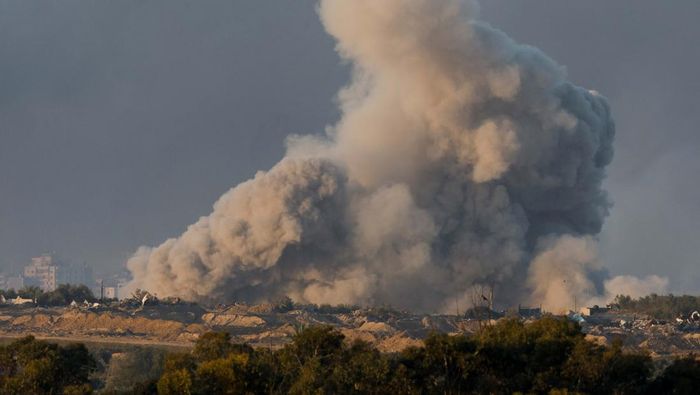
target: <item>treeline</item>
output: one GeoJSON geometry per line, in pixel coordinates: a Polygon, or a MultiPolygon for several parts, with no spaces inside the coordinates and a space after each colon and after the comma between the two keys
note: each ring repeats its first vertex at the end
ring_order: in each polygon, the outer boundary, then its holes
{"type": "MultiPolygon", "coordinates": [[[[96,390],[109,394],[450,394],[503,393],[678,394],[694,394],[700,384],[700,362],[691,357],[676,360],[660,372],[655,372],[649,355],[623,353],[619,343],[606,348],[586,341],[577,324],[563,319],[547,317],[527,325],[515,319],[502,320],[473,336],[434,334],[425,339],[425,347],[413,347],[396,354],[383,354],[366,342],[347,343],[342,334],[331,327],[311,327],[299,331],[288,345],[279,350],[254,349],[246,345],[233,344],[227,333],[207,333],[200,338],[191,352],[166,354],[162,372],[151,375],[152,379],[137,383],[131,388],[112,389],[94,381],[95,361],[82,345],[60,347],[28,337],[0,348],[0,394],[88,394],[96,390]]],[[[132,372],[131,380],[138,381],[139,372],[132,372]]]]}
{"type": "Polygon", "coordinates": [[[162,377],[143,387],[148,393],[171,394],[311,394],[458,394],[481,393],[540,393],[563,392],[601,394],[614,393],[627,394],[694,393],[700,383],[700,363],[692,358],[678,360],[656,376],[651,359],[647,354],[629,354],[622,351],[620,342],[606,348],[586,341],[577,324],[564,319],[547,317],[527,325],[516,319],[503,320],[473,336],[434,334],[426,338],[424,347],[407,349],[397,354],[383,354],[366,342],[346,343],[341,333],[331,327],[311,327],[299,332],[290,344],[277,351],[233,344],[227,333],[210,333],[203,336],[191,353],[170,354],[166,358],[162,377]]]}
{"type": "Polygon", "coordinates": [[[672,319],[681,316],[686,317],[694,311],[700,311],[700,296],[692,296],[688,295],[676,296],[672,294],[664,295],[650,294],[650,295],[634,299],[629,296],[622,295],[618,295],[612,304],[613,307],[641,314],[646,314],[658,319],[672,319]]]}
{"type": "Polygon", "coordinates": [[[91,290],[86,285],[77,285],[63,284],[58,286],[56,290],[49,292],[44,292],[41,288],[32,286],[25,287],[17,291],[13,290],[0,290],[0,294],[7,300],[14,299],[19,296],[21,298],[35,300],[38,305],[45,306],[65,306],[69,304],[73,301],[80,303],[87,301],[91,303],[97,301],[91,290]]]}

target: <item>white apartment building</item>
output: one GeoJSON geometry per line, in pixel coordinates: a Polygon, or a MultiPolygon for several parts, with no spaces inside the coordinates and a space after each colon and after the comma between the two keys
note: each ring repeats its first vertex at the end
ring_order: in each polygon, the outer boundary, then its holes
{"type": "Polygon", "coordinates": [[[47,292],[54,291],[60,284],[71,284],[75,285],[82,284],[91,284],[92,280],[92,274],[90,268],[85,265],[69,265],[59,260],[52,254],[42,254],[44,255],[32,258],[31,263],[24,268],[24,277],[26,285],[35,285],[47,292]]]}

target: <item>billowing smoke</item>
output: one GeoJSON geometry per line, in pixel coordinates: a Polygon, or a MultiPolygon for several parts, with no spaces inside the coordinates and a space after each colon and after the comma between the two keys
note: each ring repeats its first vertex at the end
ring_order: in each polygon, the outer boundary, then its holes
{"type": "Polygon", "coordinates": [[[528,284],[531,291],[530,302],[543,305],[550,311],[560,312],[588,304],[604,305],[619,295],[627,295],[635,298],[653,293],[661,294],[665,292],[668,286],[668,279],[653,275],[642,279],[627,275],[608,278],[602,264],[598,258],[597,243],[591,236],[576,237],[569,235],[553,235],[548,237],[541,238],[537,250],[537,254],[530,264],[528,284]]]}
{"type": "Polygon", "coordinates": [[[595,255],[595,240],[611,205],[600,185],[613,155],[614,124],[605,98],[567,82],[564,69],[536,48],[517,44],[502,32],[474,19],[475,5],[457,0],[321,0],[318,10],[326,31],[336,39],[338,53],[353,65],[353,80],[337,95],[343,116],[324,136],[292,136],[288,142],[288,153],[276,166],[231,189],[217,201],[211,214],[190,226],[182,235],[155,248],[141,248],[127,263],[135,278],[131,286],[190,299],[211,298],[259,301],[287,295],[300,302],[386,304],[418,310],[438,310],[467,298],[473,284],[495,284],[497,301],[503,305],[525,299],[557,308],[574,297],[593,298],[606,295],[605,271],[595,255]]]}

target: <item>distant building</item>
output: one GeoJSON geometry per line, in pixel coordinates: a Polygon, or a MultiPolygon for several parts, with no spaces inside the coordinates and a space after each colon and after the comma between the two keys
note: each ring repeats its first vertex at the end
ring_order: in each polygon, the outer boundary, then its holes
{"type": "Polygon", "coordinates": [[[60,284],[71,284],[75,285],[92,283],[92,271],[86,264],[78,265],[67,264],[61,261],[51,254],[44,254],[40,256],[32,258],[31,263],[24,268],[24,279],[25,285],[31,285],[40,287],[44,291],[49,292],[55,290],[60,284]]]}
{"type": "Polygon", "coordinates": [[[104,298],[109,299],[119,299],[119,294],[118,289],[119,288],[110,286],[111,287],[104,287],[104,298]]]}
{"type": "Polygon", "coordinates": [[[98,279],[94,282],[93,293],[97,298],[101,297],[108,299],[120,299],[129,295],[122,295],[122,290],[129,280],[123,273],[118,273],[120,274],[113,275],[107,278],[102,278],[98,279]]]}
{"type": "Polygon", "coordinates": [[[85,263],[81,264],[73,264],[63,265],[60,275],[60,280],[59,284],[88,285],[93,282],[93,275],[92,268],[85,263]]]}
{"type": "Polygon", "coordinates": [[[55,290],[58,284],[58,264],[59,264],[53,256],[47,254],[41,256],[32,258],[31,263],[24,268],[24,275],[27,285],[40,287],[43,291],[51,291],[55,290]]]}
{"type": "Polygon", "coordinates": [[[519,305],[518,308],[518,315],[523,318],[537,318],[541,317],[542,313],[542,311],[541,307],[532,308],[530,307],[523,307],[519,305]]]}
{"type": "Polygon", "coordinates": [[[583,315],[588,316],[599,314],[603,314],[609,312],[611,308],[607,307],[601,307],[597,305],[595,305],[591,307],[583,307],[581,311],[583,315]]]}
{"type": "Polygon", "coordinates": [[[102,285],[98,284],[96,291],[98,291],[93,293],[98,297],[102,294],[103,298],[108,299],[119,299],[125,296],[121,294],[121,290],[125,283],[115,280],[105,280],[102,285]]]}

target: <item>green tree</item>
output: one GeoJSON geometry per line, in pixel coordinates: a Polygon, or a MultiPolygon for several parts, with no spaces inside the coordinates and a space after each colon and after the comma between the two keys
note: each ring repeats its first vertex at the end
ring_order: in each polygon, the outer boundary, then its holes
{"type": "Polygon", "coordinates": [[[22,298],[36,300],[40,298],[43,293],[42,289],[36,286],[25,286],[16,293],[22,298]]]}
{"type": "Polygon", "coordinates": [[[37,299],[38,304],[46,306],[64,306],[69,304],[73,301],[81,302],[85,301],[92,302],[90,303],[97,301],[91,290],[86,285],[78,285],[60,284],[55,291],[43,293],[37,299]]]}
{"type": "MultiPolygon", "coordinates": [[[[387,393],[418,394],[505,393],[551,393],[634,394],[649,391],[652,364],[648,355],[623,352],[621,342],[605,347],[586,341],[578,325],[564,319],[547,317],[530,324],[511,319],[502,320],[474,335],[450,335],[434,333],[425,338],[424,347],[410,347],[398,354],[382,354],[369,343],[358,342],[348,345],[339,331],[329,326],[310,327],[298,332],[289,344],[277,351],[255,350],[250,347],[232,344],[227,334],[208,334],[202,337],[191,354],[172,354],[166,359],[164,372],[157,385],[160,394],[251,393],[287,394],[382,394],[387,393]]],[[[693,388],[699,371],[697,363],[684,361],[670,367],[653,383],[672,388],[693,388]]],[[[0,354],[0,366],[6,362],[0,354]]]]}
{"type": "Polygon", "coordinates": [[[292,339],[292,343],[284,347],[280,352],[279,359],[283,375],[282,386],[289,388],[289,392],[302,394],[318,392],[328,392],[330,383],[329,379],[335,365],[339,359],[343,350],[343,335],[331,326],[318,326],[304,329],[297,333],[292,339]]]}
{"type": "Polygon", "coordinates": [[[232,345],[230,334],[223,332],[211,332],[203,334],[197,341],[193,353],[194,357],[199,361],[205,361],[224,358],[237,347],[233,344],[232,345]]]}
{"type": "Polygon", "coordinates": [[[184,394],[188,395],[192,393],[193,387],[193,381],[194,371],[197,365],[196,361],[193,355],[189,353],[173,353],[166,356],[164,364],[164,371],[157,383],[157,389],[159,394],[184,394]]]}
{"type": "Polygon", "coordinates": [[[423,377],[423,383],[429,392],[452,394],[462,393],[474,387],[475,376],[479,373],[476,368],[477,361],[474,354],[477,348],[476,342],[465,336],[449,336],[445,334],[433,333],[424,340],[425,346],[423,350],[420,369],[423,377]]]}
{"type": "Polygon", "coordinates": [[[96,362],[83,345],[73,345],[64,347],[37,340],[29,336],[0,348],[0,388],[2,393],[13,394],[29,394],[60,393],[67,389],[74,391],[78,388],[87,388],[90,373],[96,369],[96,362]]]}
{"type": "Polygon", "coordinates": [[[611,347],[599,346],[581,339],[575,346],[571,354],[564,365],[563,374],[569,384],[569,388],[578,392],[591,393],[613,393],[630,394],[643,393],[647,388],[652,371],[651,359],[648,355],[640,354],[628,354],[623,352],[621,342],[616,340],[611,347]]]}
{"type": "Polygon", "coordinates": [[[195,382],[196,392],[200,394],[243,394],[247,393],[246,367],[249,357],[245,354],[230,354],[229,357],[205,361],[201,363],[196,370],[196,378],[195,382]]]}
{"type": "Polygon", "coordinates": [[[166,370],[158,381],[157,386],[158,394],[163,395],[188,395],[192,394],[192,374],[186,369],[178,369],[174,370],[166,370]]]}
{"type": "Polygon", "coordinates": [[[351,346],[344,349],[339,361],[335,365],[330,378],[333,393],[377,394],[392,393],[390,379],[392,375],[392,367],[388,357],[382,354],[369,343],[361,341],[356,341],[351,346]]]}

